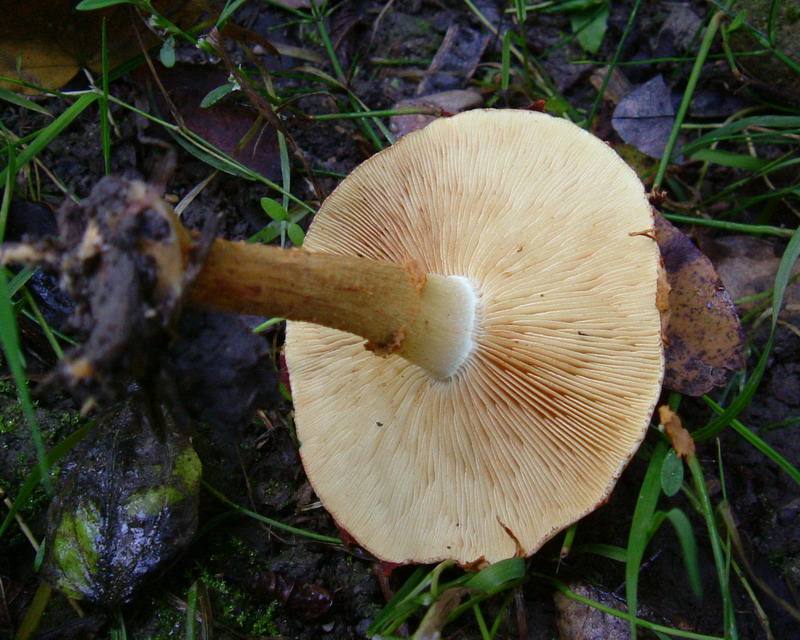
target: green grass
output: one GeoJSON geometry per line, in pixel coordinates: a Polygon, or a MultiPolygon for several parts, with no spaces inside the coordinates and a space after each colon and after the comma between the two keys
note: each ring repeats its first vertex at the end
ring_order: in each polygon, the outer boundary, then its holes
{"type": "MultiPolygon", "coordinates": [[[[692,53],[658,60],[683,90],[665,152],[645,178],[652,187],[664,187],[671,193],[663,213],[674,223],[715,233],[771,237],[783,244],[783,254],[772,290],[758,294],[768,321],[768,338],[758,349],[752,365],[722,394],[702,398],[712,415],[703,423],[688,417],[694,439],[708,450],[719,435],[760,452],[764,465],[775,465],[783,474],[800,484],[800,470],[739,419],[758,395],[771,360],[780,325],[780,314],[800,251],[800,235],[786,212],[800,211],[800,184],[787,179],[799,165],[800,113],[795,107],[773,104],[768,98],[720,121],[692,120],[689,107],[716,64],[736,65],[736,58],[770,51],[800,73],[800,66],[777,47],[769,34],[756,33],[734,2],[708,2],[705,28],[692,53]],[[733,27],[753,31],[761,49],[734,55],[725,44],[733,27]],[[690,171],[676,163],[679,152],[699,169],[690,171]]],[[[721,447],[717,469],[710,453],[681,462],[656,427],[637,457],[645,469],[637,500],[626,507],[624,546],[613,540],[581,544],[581,523],[570,529],[562,560],[556,553],[551,566],[564,562],[580,573],[580,557],[598,555],[622,567],[628,614],[575,593],[557,572],[533,571],[521,558],[503,562],[471,575],[447,564],[416,569],[373,622],[369,633],[392,639],[403,624],[443,629],[457,618],[470,619],[477,637],[486,640],[511,634],[507,624],[518,588],[534,582],[558,591],[569,598],[628,621],[633,638],[644,628],[661,637],[717,638],[649,622],[638,615],[643,562],[664,528],[676,539],[684,564],[674,567],[686,589],[701,597],[700,559],[712,558],[716,582],[715,592],[701,595],[721,602],[721,638],[739,638],[737,615],[742,592],[759,608],[755,591],[733,557],[730,527],[720,528],[720,512],[737,506],[711,497],[706,479],[715,473],[724,480],[721,447]],[[450,610],[445,607],[449,598],[459,603],[450,610]]],[[[34,173],[48,146],[84,118],[99,120],[104,171],[110,172],[114,138],[111,108],[146,118],[172,137],[181,148],[213,169],[264,187],[264,227],[254,239],[302,244],[302,224],[317,206],[297,195],[302,178],[332,176],[332,172],[298,166],[291,138],[278,131],[281,179],[273,183],[190,131],[138,108],[114,94],[115,70],[110,69],[104,52],[100,87],[71,96],[51,91],[49,102],[34,101],[0,89],[0,100],[41,118],[38,130],[10,131],[2,124],[3,198],[0,210],[0,239],[15,188],[38,194],[34,173]]],[[[463,0],[463,16],[471,15],[486,33],[499,39],[498,51],[487,53],[472,82],[492,107],[546,100],[548,109],[592,129],[602,112],[603,93],[614,69],[626,70],[655,60],[625,60],[627,40],[638,26],[645,3],[635,0],[612,47],[608,42],[598,53],[581,51],[572,64],[600,64],[610,69],[599,91],[582,104],[573,103],[558,91],[545,63],[549,54],[587,44],[586,22],[569,21],[572,12],[589,8],[589,2],[507,2],[504,33],[470,0],[463,0]],[[565,29],[557,43],[537,54],[529,38],[545,15],[560,16],[574,28],[565,29]]],[[[383,70],[428,65],[430,59],[355,59],[348,69],[341,63],[330,32],[330,20],[340,5],[320,0],[307,9],[288,9],[273,3],[318,51],[316,61],[268,77],[247,73],[245,79],[275,114],[312,119],[333,126],[350,123],[359,137],[375,151],[395,141],[387,123],[390,116],[420,111],[376,108],[357,94],[355,81],[371,65],[383,70]],[[300,105],[305,97],[321,94],[329,98],[327,113],[306,113],[300,105]]],[[[22,312],[40,325],[53,350],[60,355],[68,343],[48,326],[26,287],[32,269],[15,274],[0,270],[0,341],[40,463],[23,485],[0,526],[0,537],[26,507],[38,483],[48,483],[49,468],[86,434],[84,426],[47,452],[34,410],[16,319],[22,312]]],[[[237,504],[207,485],[207,491],[231,508],[224,516],[245,515],[282,531],[341,549],[340,539],[291,526],[237,504]]],[[[197,637],[198,590],[202,581],[211,592],[219,586],[209,576],[189,587],[183,631],[187,638],[197,637]]],[[[204,44],[200,35],[177,27],[160,18],[168,36],[204,44]]],[[[228,2],[216,23],[221,26],[243,2],[228,2]]],[[[778,428],[795,429],[800,417],[791,417],[778,428]]],[[[122,616],[115,627],[116,637],[126,637],[122,616]]],[[[681,398],[673,396],[671,402],[676,408],[681,398]]],[[[100,0],[83,8],[110,3],[100,0]]]]}

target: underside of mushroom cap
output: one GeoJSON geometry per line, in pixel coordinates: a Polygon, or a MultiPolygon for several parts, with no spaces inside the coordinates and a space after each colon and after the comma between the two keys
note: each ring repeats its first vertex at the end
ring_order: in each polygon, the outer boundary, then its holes
{"type": "Polygon", "coordinates": [[[289,323],[286,356],[291,378],[300,451],[310,482],[327,509],[358,542],[384,561],[431,562],[451,558],[464,565],[482,559],[490,562],[536,551],[545,541],[604,502],[643,437],[660,390],[663,362],[659,312],[656,307],[659,251],[649,232],[653,227],[652,211],[639,178],[606,144],[565,120],[527,111],[480,110],[438,120],[363,163],[325,200],[304,243],[308,250],[367,257],[402,264],[414,260],[427,273],[466,277],[480,298],[474,350],[454,375],[442,381],[398,356],[377,357],[354,335],[305,323],[289,323]]]}

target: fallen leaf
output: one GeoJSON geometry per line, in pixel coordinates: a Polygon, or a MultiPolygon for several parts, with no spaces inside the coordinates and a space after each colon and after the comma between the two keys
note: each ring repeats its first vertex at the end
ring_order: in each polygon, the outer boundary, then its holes
{"type": "Polygon", "coordinates": [[[461,88],[465,82],[471,78],[490,40],[489,36],[480,30],[458,25],[450,25],[440,46],[416,91],[417,95],[427,94],[461,88]]]}
{"type": "Polygon", "coordinates": [[[672,103],[670,91],[661,75],[658,75],[625,96],[615,110],[612,119],[613,127],[625,141],[649,156],[659,158],[663,154],[673,126],[675,113],[672,103]]]}
{"type": "Polygon", "coordinates": [[[728,381],[733,372],[744,367],[744,334],[735,306],[710,260],[692,242],[689,238],[661,216],[656,215],[657,240],[664,262],[670,287],[669,302],[670,319],[666,334],[666,369],[664,383],[665,388],[694,396],[699,396],[728,381]]]}
{"type": "MultiPolygon", "coordinates": [[[[196,134],[254,171],[267,178],[276,181],[281,179],[281,163],[279,147],[275,131],[270,127],[262,125],[257,131],[250,131],[259,116],[252,108],[239,103],[231,96],[218,100],[206,108],[200,108],[203,99],[216,89],[229,83],[228,75],[224,71],[203,66],[180,63],[169,69],[163,68],[158,70],[159,78],[185,125],[196,134]],[[242,141],[249,133],[251,138],[242,147],[242,141]]],[[[166,101],[157,91],[153,91],[162,116],[170,118],[166,101]]],[[[141,66],[138,76],[143,84],[150,80],[150,71],[141,66]]]]}
{"type": "Polygon", "coordinates": [[[680,457],[686,459],[695,455],[695,443],[689,432],[683,427],[679,416],[668,405],[663,405],[659,407],[659,418],[662,425],[664,425],[666,432],[672,443],[673,448],[680,457]]]}
{"type": "MultiPolygon", "coordinates": [[[[146,48],[158,44],[159,40],[148,28],[145,22],[130,5],[119,5],[96,11],[76,11],[75,0],[28,0],[14,3],[14,7],[3,12],[3,18],[0,22],[0,76],[12,78],[48,89],[57,89],[73,78],[83,66],[97,72],[101,70],[101,33],[103,20],[106,20],[108,59],[112,68],[140,53],[138,34],[146,48]]],[[[159,12],[178,24],[191,24],[199,11],[199,3],[174,0],[161,0],[153,3],[159,12]]],[[[0,82],[3,88],[29,93],[36,92],[11,82],[0,82]]]]}
{"type": "Polygon", "coordinates": [[[390,128],[398,139],[413,131],[421,129],[441,115],[453,115],[468,109],[480,106],[483,102],[482,96],[475,91],[467,90],[452,90],[426,96],[422,96],[401,101],[395,104],[393,109],[417,109],[421,111],[429,111],[429,113],[395,115],[390,118],[390,128]]]}
{"type": "Polygon", "coordinates": [[[702,29],[702,20],[694,11],[688,3],[675,3],[667,6],[671,8],[655,39],[655,57],[671,57],[683,55],[692,50],[696,40],[698,32],[702,29]]]}
{"type": "Polygon", "coordinates": [[[267,604],[276,601],[293,614],[304,620],[314,620],[323,616],[330,610],[333,604],[333,599],[329,590],[317,583],[293,579],[282,572],[251,566],[245,567],[233,567],[226,574],[229,580],[243,584],[254,597],[267,604]]]}
{"type": "Polygon", "coordinates": [[[751,106],[751,102],[741,95],[712,87],[696,91],[690,105],[690,116],[697,118],[726,118],[732,114],[751,106]]]}
{"type": "Polygon", "coordinates": [[[611,102],[616,105],[632,92],[633,88],[632,84],[618,67],[614,67],[611,71],[611,75],[606,83],[606,75],[608,75],[610,67],[602,67],[593,71],[588,80],[597,91],[598,91],[606,84],[603,99],[611,102]]]}

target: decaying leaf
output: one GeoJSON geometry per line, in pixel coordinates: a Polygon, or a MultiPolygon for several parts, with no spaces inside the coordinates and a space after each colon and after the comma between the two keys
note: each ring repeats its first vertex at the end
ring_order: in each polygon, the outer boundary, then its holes
{"type": "Polygon", "coordinates": [[[452,115],[479,106],[483,103],[483,97],[478,93],[471,90],[451,90],[425,96],[421,96],[401,101],[394,105],[393,109],[417,109],[428,113],[394,115],[390,119],[390,126],[393,133],[399,138],[424,127],[440,115],[452,115]]]}
{"type": "Polygon", "coordinates": [[[676,3],[664,7],[668,12],[656,37],[655,48],[659,57],[677,56],[687,54],[696,44],[697,33],[703,28],[702,20],[697,14],[689,3],[676,3]]]}
{"type": "Polygon", "coordinates": [[[656,215],[657,239],[663,258],[671,290],[669,296],[670,320],[666,335],[666,367],[664,387],[693,396],[699,396],[728,381],[732,373],[744,367],[744,333],[734,305],[709,259],[681,232],[661,216],[656,215]]]}
{"type": "Polygon", "coordinates": [[[417,95],[427,94],[457,89],[461,88],[463,84],[471,78],[491,38],[482,31],[463,25],[454,24],[449,27],[440,46],[416,91],[417,95]]]}
{"type": "Polygon", "coordinates": [[[659,407],[659,416],[660,422],[664,425],[666,432],[672,443],[673,447],[678,455],[682,458],[686,459],[695,455],[695,444],[693,439],[687,430],[683,427],[679,416],[668,405],[663,405],[659,407]]]}
{"type": "MultiPolygon", "coordinates": [[[[281,164],[279,147],[275,130],[259,119],[255,110],[229,98],[214,101],[208,106],[201,108],[201,103],[216,90],[229,85],[228,74],[221,70],[204,66],[178,63],[172,68],[158,68],[159,87],[152,86],[153,92],[160,115],[168,119],[179,117],[185,126],[202,138],[259,174],[271,180],[279,180],[281,176],[281,164]],[[165,89],[171,102],[177,113],[170,113],[170,108],[160,92],[160,86],[165,89]]],[[[142,67],[137,76],[145,86],[151,80],[150,71],[142,67]]]]}
{"type": "MultiPolygon", "coordinates": [[[[140,52],[139,36],[145,47],[154,46],[160,41],[131,5],[119,5],[96,11],[76,11],[76,0],[28,0],[15,3],[4,12],[0,21],[0,76],[17,79],[48,89],[57,89],[74,77],[83,66],[98,72],[101,68],[101,40],[102,22],[106,20],[108,59],[111,66],[116,66],[140,52]]],[[[180,2],[176,0],[157,0],[152,3],[159,12],[177,23],[192,24],[199,11],[199,4],[195,2],[180,2]]],[[[0,86],[16,91],[25,90],[16,83],[0,82],[0,86]]]]}
{"type": "Polygon", "coordinates": [[[660,74],[634,90],[622,99],[614,112],[612,120],[613,127],[625,141],[649,156],[659,158],[663,153],[674,123],[674,110],[671,100],[670,91],[660,74]]]}
{"type": "Polygon", "coordinates": [[[619,104],[633,89],[633,85],[619,68],[602,67],[594,70],[590,76],[589,81],[596,90],[598,91],[606,84],[603,98],[615,105],[619,104]],[[612,76],[606,81],[606,77],[610,70],[612,76]]]}
{"type": "Polygon", "coordinates": [[[46,554],[41,573],[50,584],[76,599],[86,599],[106,606],[124,602],[148,576],[176,554],[191,540],[197,526],[197,509],[201,464],[187,438],[177,428],[168,411],[145,400],[142,395],[137,392],[99,418],[92,434],[72,451],[62,468],[57,495],[50,507],[46,554]]]}

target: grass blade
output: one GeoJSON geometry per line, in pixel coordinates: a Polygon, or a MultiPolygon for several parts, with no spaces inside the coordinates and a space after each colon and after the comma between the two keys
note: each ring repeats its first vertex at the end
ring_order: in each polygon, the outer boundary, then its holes
{"type": "Polygon", "coordinates": [[[315,540],[332,544],[341,545],[342,541],[340,539],[304,530],[281,522],[242,507],[232,501],[204,481],[203,485],[211,494],[224,503],[235,508],[241,513],[257,520],[261,521],[274,527],[300,536],[315,540]]]}
{"type": "Polygon", "coordinates": [[[717,571],[723,605],[724,633],[726,639],[736,640],[738,635],[729,585],[728,560],[723,551],[723,547],[716,524],[715,514],[711,503],[702,469],[696,456],[692,456],[686,461],[692,474],[703,515],[705,519],[717,571]]]}
{"type": "Polygon", "coordinates": [[[631,525],[627,548],[627,559],[625,571],[626,585],[626,596],[628,608],[632,615],[631,622],[631,640],[637,640],[637,627],[636,616],[638,609],[638,580],[640,567],[649,538],[656,507],[661,491],[661,471],[664,458],[667,452],[667,445],[661,440],[656,445],[651,457],[649,464],[638,498],[631,525]]]}
{"type": "Polygon", "coordinates": [[[792,275],[792,270],[800,255],[800,228],[794,232],[783,255],[777,271],[772,300],[772,313],[770,333],[762,353],[753,371],[744,388],[725,411],[711,421],[704,427],[692,433],[692,437],[697,441],[704,441],[714,436],[728,426],[750,402],[762,378],[768,364],[771,350],[777,331],[779,314],[783,303],[787,286],[792,275]]]}
{"type": "Polygon", "coordinates": [[[105,174],[110,176],[111,170],[110,120],[109,105],[109,71],[107,41],[107,31],[106,18],[104,17],[102,22],[101,41],[102,86],[102,95],[100,98],[100,113],[101,135],[105,174]]]}
{"type": "MultiPolygon", "coordinates": [[[[677,112],[671,133],[660,161],[657,173],[654,180],[653,189],[660,188],[671,160],[684,121],[711,47],[721,22],[726,15],[721,11],[717,11],[712,16],[701,44],[686,86],[684,90],[683,97],[677,112]]],[[[728,0],[727,5],[731,4],[732,0],[728,0]]]]}
{"type": "Polygon", "coordinates": [[[52,114],[39,104],[28,99],[7,89],[0,87],[0,100],[8,102],[17,106],[37,112],[47,116],[52,117],[52,114]]]}
{"type": "Polygon", "coordinates": [[[702,597],[702,585],[699,570],[696,538],[689,519],[681,509],[674,508],[667,512],[658,512],[655,516],[652,534],[658,529],[664,520],[668,520],[673,526],[683,553],[687,576],[693,593],[698,599],[702,597]]]}
{"type": "MultiPolygon", "coordinates": [[[[41,467],[36,467],[30,474],[20,489],[16,498],[0,527],[0,537],[3,535],[19,510],[26,504],[36,487],[41,482],[41,467]]],[[[46,461],[48,465],[53,465],[80,442],[90,431],[92,425],[85,425],[72,433],[49,451],[46,455],[46,461]]]]}
{"type": "MultiPolygon", "coordinates": [[[[733,419],[730,424],[735,431],[762,453],[769,458],[790,476],[796,482],[800,485],[800,471],[776,451],[768,444],[739,421],[733,419]]],[[[722,413],[723,409],[711,398],[705,396],[703,400],[718,413],[722,413]]]]}
{"type": "MultiPolygon", "coordinates": [[[[6,268],[1,268],[0,273],[0,345],[16,386],[21,407],[29,427],[39,463],[39,469],[44,486],[50,491],[49,465],[46,459],[42,436],[33,407],[33,402],[24,368],[23,358],[12,297],[8,283],[6,268]]],[[[4,231],[14,183],[13,176],[18,164],[17,160],[10,152],[8,166],[3,176],[6,180],[0,215],[2,226],[0,233],[4,231]]]]}
{"type": "MultiPolygon", "coordinates": [[[[77,100],[49,125],[41,130],[29,146],[22,151],[16,158],[17,170],[21,169],[57,137],[80,115],[94,102],[101,97],[96,93],[88,93],[80,96],[77,100]]],[[[3,173],[0,177],[0,186],[5,186],[8,176],[3,173]]]]}

